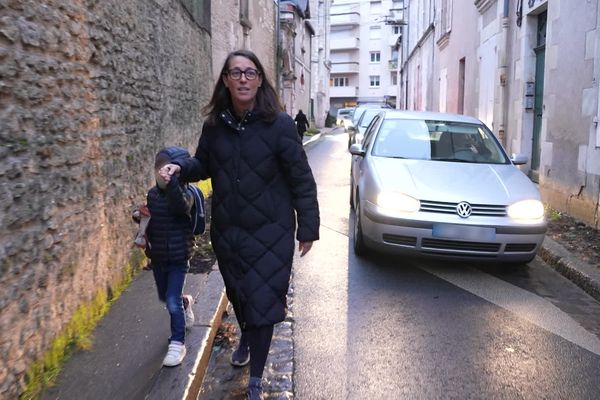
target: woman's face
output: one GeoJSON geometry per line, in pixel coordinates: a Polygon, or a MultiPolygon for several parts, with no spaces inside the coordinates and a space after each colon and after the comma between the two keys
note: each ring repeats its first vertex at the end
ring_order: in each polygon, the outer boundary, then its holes
{"type": "Polygon", "coordinates": [[[262,77],[258,72],[256,65],[252,61],[245,57],[241,56],[235,56],[231,58],[228,67],[228,73],[222,77],[224,84],[229,90],[234,108],[236,112],[243,112],[253,108],[257,91],[262,83],[262,77]],[[245,72],[250,70],[249,74],[256,73],[254,79],[248,79],[245,73],[241,74],[238,80],[236,75],[241,71],[245,72]]]}

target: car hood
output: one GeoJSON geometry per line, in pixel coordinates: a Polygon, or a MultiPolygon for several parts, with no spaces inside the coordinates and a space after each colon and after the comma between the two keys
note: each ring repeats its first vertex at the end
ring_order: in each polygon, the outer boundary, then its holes
{"type": "Polygon", "coordinates": [[[540,199],[539,191],[526,175],[513,165],[483,164],[422,160],[412,160],[372,157],[373,175],[381,190],[396,190],[410,195],[420,200],[451,202],[467,201],[473,204],[487,204],[508,205],[516,201],[527,199],[540,199]]]}

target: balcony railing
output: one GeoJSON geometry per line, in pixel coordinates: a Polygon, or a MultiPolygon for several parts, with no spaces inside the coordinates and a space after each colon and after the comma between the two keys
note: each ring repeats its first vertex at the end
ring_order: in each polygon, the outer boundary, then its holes
{"type": "Polygon", "coordinates": [[[331,86],[329,92],[330,98],[347,97],[356,97],[358,94],[358,87],[354,86],[331,86]]]}
{"type": "Polygon", "coordinates": [[[360,26],[360,14],[355,12],[351,13],[347,13],[333,14],[330,17],[330,26],[360,26]]]}
{"type": "Polygon", "coordinates": [[[359,71],[359,63],[357,62],[332,62],[331,65],[331,73],[358,73],[359,71]]]}
{"type": "Polygon", "coordinates": [[[360,42],[359,38],[349,38],[345,39],[339,39],[331,40],[330,43],[330,50],[348,50],[359,49],[359,46],[360,42]]]}
{"type": "Polygon", "coordinates": [[[397,71],[398,67],[398,60],[389,60],[389,70],[392,71],[397,71]]]}

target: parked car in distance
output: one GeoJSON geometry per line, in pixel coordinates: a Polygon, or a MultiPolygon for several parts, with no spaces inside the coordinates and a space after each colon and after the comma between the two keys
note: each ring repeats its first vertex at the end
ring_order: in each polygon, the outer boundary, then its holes
{"type": "Polygon", "coordinates": [[[360,117],[357,121],[355,125],[351,125],[347,130],[348,134],[348,147],[355,143],[360,143],[368,126],[377,114],[382,111],[386,108],[378,108],[365,108],[360,117]]]}
{"type": "Polygon", "coordinates": [[[354,111],[354,108],[341,108],[337,110],[336,124],[337,126],[346,128],[345,120],[346,121],[348,121],[352,119],[354,111]]]}
{"type": "Polygon", "coordinates": [[[388,105],[376,103],[367,103],[365,104],[361,104],[354,109],[353,115],[346,129],[349,134],[349,147],[350,145],[350,138],[352,130],[358,130],[358,122],[367,109],[390,109],[392,108],[388,105]]]}
{"type": "Polygon", "coordinates": [[[514,154],[511,159],[490,130],[476,118],[453,114],[391,110],[380,112],[368,127],[363,141],[352,145],[350,149],[352,155],[350,202],[355,214],[353,225],[355,254],[361,255],[373,250],[464,260],[479,260],[515,263],[529,262],[533,259],[544,238],[547,227],[539,191],[526,175],[514,165],[527,163],[527,156],[514,154]]]}

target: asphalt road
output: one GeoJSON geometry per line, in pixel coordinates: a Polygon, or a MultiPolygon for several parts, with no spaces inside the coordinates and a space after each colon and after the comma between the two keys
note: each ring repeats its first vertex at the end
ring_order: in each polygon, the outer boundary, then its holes
{"type": "Polygon", "coordinates": [[[347,137],[339,128],[306,148],[318,184],[322,223],[321,238],[306,257],[294,261],[294,392],[297,399],[483,399],[508,398],[589,399],[598,398],[600,391],[600,304],[537,259],[528,265],[507,270],[496,267],[447,262],[435,262],[399,257],[358,258],[352,253],[349,202],[349,174],[350,156],[346,151],[347,137]]]}

